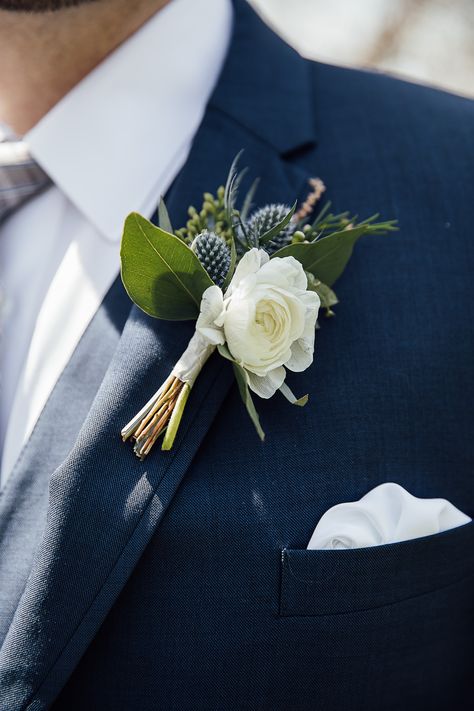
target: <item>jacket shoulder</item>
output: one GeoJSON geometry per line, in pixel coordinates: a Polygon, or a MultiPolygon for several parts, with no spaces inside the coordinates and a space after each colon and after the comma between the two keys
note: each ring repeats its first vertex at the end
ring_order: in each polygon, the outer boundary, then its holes
{"type": "Polygon", "coordinates": [[[429,133],[449,133],[453,139],[467,138],[472,146],[474,145],[474,100],[429,86],[419,84],[379,72],[359,69],[351,69],[307,60],[309,65],[316,104],[320,107],[329,107],[332,112],[339,111],[351,114],[353,112],[371,114],[377,122],[384,118],[391,126],[396,122],[399,129],[405,128],[415,130],[420,129],[429,133]]]}

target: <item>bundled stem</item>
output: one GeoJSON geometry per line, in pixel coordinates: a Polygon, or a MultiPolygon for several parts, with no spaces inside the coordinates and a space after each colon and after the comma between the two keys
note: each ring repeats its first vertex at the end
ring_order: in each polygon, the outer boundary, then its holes
{"type": "Polygon", "coordinates": [[[140,413],[122,431],[122,437],[125,442],[131,436],[135,442],[134,449],[137,456],[142,460],[147,456],[158,438],[164,433],[168,426],[179,398],[186,384],[175,376],[171,374],[160,389],[140,413]]]}
{"type": "Polygon", "coordinates": [[[149,454],[153,446],[161,435],[165,435],[162,446],[162,450],[170,450],[173,445],[190,391],[199,373],[209,357],[216,348],[195,332],[186,349],[168,377],[159,389],[140,411],[121,431],[122,440],[126,441],[131,437],[134,441],[134,452],[142,460],[149,454]]]}

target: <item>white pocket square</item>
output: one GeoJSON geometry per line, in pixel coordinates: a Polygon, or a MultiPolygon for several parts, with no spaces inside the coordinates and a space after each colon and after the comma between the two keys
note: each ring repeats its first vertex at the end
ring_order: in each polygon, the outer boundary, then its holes
{"type": "Polygon", "coordinates": [[[413,496],[402,487],[394,483],[387,483],[377,486],[358,501],[338,504],[327,511],[322,517],[316,527],[307,548],[312,549],[347,549],[367,547],[409,540],[442,532],[470,522],[471,518],[460,511],[445,499],[422,499],[413,496]]]}

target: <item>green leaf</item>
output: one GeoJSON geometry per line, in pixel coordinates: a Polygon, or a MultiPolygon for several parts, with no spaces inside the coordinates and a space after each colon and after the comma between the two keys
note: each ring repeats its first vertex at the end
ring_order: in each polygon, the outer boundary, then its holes
{"type": "Polygon", "coordinates": [[[279,389],[282,395],[293,405],[300,407],[304,407],[307,403],[309,399],[309,395],[307,394],[299,398],[296,397],[291,390],[288,385],[284,382],[279,389]]]}
{"type": "Polygon", "coordinates": [[[360,237],[368,232],[368,226],[364,225],[359,227],[336,232],[313,243],[302,243],[289,245],[275,252],[271,258],[292,256],[298,260],[306,271],[311,273],[319,280],[328,286],[332,286],[337,279],[341,276],[352,254],[354,246],[360,237]]]}
{"type": "Polygon", "coordinates": [[[167,208],[163,198],[161,196],[158,208],[158,217],[159,227],[166,232],[173,234],[174,231],[172,226],[167,208]]]}
{"type": "Polygon", "coordinates": [[[230,241],[231,259],[229,269],[221,289],[225,292],[228,287],[233,276],[235,271],[237,260],[237,255],[235,241],[234,237],[232,236],[230,241]]]}
{"type": "Polygon", "coordinates": [[[256,178],[253,182],[244,200],[240,214],[241,219],[244,223],[247,220],[249,213],[252,208],[254,198],[260,182],[260,178],[256,178]]]}
{"type": "Polygon", "coordinates": [[[312,225],[314,229],[321,223],[327,214],[328,214],[332,204],[331,201],[327,201],[317,215],[312,225]]]}
{"type": "Polygon", "coordinates": [[[338,303],[338,299],[334,291],[326,284],[325,284],[318,279],[310,272],[306,272],[308,280],[308,290],[311,290],[315,292],[319,295],[322,307],[329,309],[338,303]]]}
{"type": "Polygon", "coordinates": [[[289,223],[295,211],[297,206],[297,202],[295,202],[291,209],[283,219],[276,225],[271,229],[262,235],[259,239],[259,245],[264,245],[278,235],[289,223]]]}
{"type": "Polygon", "coordinates": [[[153,317],[168,320],[187,320],[197,318],[203,292],[214,283],[211,279],[192,250],[179,238],[155,226],[137,213],[132,213],[126,218],[121,247],[121,275],[126,290],[133,302],[146,313],[153,317]]]}
{"type": "Polygon", "coordinates": [[[265,438],[265,434],[260,424],[259,416],[257,412],[250,393],[244,369],[234,361],[233,363],[233,367],[239,390],[242,400],[254,425],[258,435],[263,442],[265,438]]]}
{"type": "Polygon", "coordinates": [[[259,417],[252,399],[248,385],[247,378],[245,371],[234,359],[226,345],[218,345],[217,348],[220,355],[228,360],[232,363],[240,394],[243,402],[252,421],[259,436],[262,441],[265,439],[265,434],[260,424],[259,417]]]}
{"type": "Polygon", "coordinates": [[[233,216],[235,205],[237,200],[238,192],[241,182],[247,170],[246,168],[239,172],[236,170],[243,151],[242,149],[234,159],[231,165],[225,187],[224,196],[224,205],[228,221],[232,226],[233,220],[233,216]]]}
{"type": "Polygon", "coordinates": [[[228,360],[233,363],[237,363],[236,362],[232,356],[227,346],[228,345],[224,345],[218,344],[217,349],[220,355],[228,360]]]}

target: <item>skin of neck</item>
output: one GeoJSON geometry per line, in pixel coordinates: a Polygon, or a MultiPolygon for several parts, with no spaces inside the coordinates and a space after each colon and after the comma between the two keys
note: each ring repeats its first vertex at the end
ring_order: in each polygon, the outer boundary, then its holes
{"type": "Polygon", "coordinates": [[[0,11],[0,121],[7,124],[16,133],[21,136],[31,128],[66,94],[83,78],[170,0],[99,0],[53,12],[35,13],[0,11]]]}

